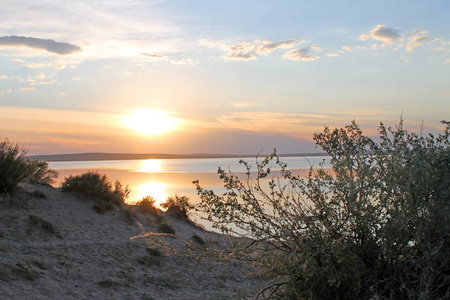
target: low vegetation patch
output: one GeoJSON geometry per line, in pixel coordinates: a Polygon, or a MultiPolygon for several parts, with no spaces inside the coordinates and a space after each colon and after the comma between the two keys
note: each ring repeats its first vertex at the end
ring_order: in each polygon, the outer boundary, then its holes
{"type": "Polygon", "coordinates": [[[116,206],[123,205],[125,200],[129,195],[130,191],[127,185],[125,187],[118,181],[115,182],[114,189],[106,174],[101,174],[96,171],[88,171],[88,172],[75,176],[72,175],[65,179],[61,186],[64,192],[72,192],[82,194],[87,196],[95,201],[94,209],[99,213],[103,213],[114,208],[116,206]]]}

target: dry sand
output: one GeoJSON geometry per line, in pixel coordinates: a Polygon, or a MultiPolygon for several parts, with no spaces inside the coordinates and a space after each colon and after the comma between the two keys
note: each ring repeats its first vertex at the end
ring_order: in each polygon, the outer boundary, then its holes
{"type": "Polygon", "coordinates": [[[13,196],[0,195],[0,299],[252,299],[267,282],[256,276],[256,271],[244,263],[236,260],[219,261],[215,256],[205,254],[207,249],[221,249],[226,247],[228,240],[225,236],[207,231],[166,215],[162,216],[166,222],[170,223],[179,238],[163,237],[165,246],[157,246],[145,237],[132,238],[147,233],[158,233],[158,222],[155,217],[149,217],[138,212],[132,221],[128,218],[121,208],[100,215],[92,209],[93,202],[46,186],[25,185],[13,196]],[[207,244],[201,245],[192,239],[195,234],[207,244]],[[157,257],[158,251],[152,252],[148,249],[158,249],[162,255],[157,257]],[[192,242],[191,247],[184,240],[192,242]],[[44,194],[46,198],[40,198],[44,194]]]}

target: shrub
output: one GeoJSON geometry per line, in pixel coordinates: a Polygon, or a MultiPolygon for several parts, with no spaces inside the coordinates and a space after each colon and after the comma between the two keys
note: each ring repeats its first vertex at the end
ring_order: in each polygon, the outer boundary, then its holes
{"type": "Polygon", "coordinates": [[[18,145],[10,142],[7,138],[0,141],[0,193],[8,193],[16,189],[19,183],[23,181],[28,181],[32,183],[52,183],[57,176],[57,172],[53,170],[48,169],[48,163],[35,160],[31,160],[26,157],[27,151],[18,145]]]}
{"type": "Polygon", "coordinates": [[[140,211],[145,214],[149,214],[154,216],[158,216],[158,210],[155,205],[156,200],[152,197],[150,196],[146,196],[148,197],[145,197],[136,204],[138,205],[140,211]]]}
{"type": "Polygon", "coordinates": [[[96,202],[94,208],[98,213],[103,213],[111,209],[116,205],[122,205],[130,192],[128,186],[123,187],[123,185],[118,181],[115,182],[115,186],[113,191],[112,185],[109,181],[106,174],[101,174],[96,171],[88,171],[88,172],[75,176],[72,175],[65,179],[61,186],[64,192],[70,192],[81,193],[91,198],[96,202]]]}
{"type": "Polygon", "coordinates": [[[178,219],[184,220],[188,220],[188,216],[187,214],[190,209],[193,209],[193,207],[189,202],[189,197],[185,196],[181,196],[175,195],[175,196],[167,198],[166,202],[162,203],[161,207],[165,208],[167,214],[173,216],[178,219]]]}
{"type": "MultiPolygon", "coordinates": [[[[323,133],[315,134],[313,140],[331,156],[332,173],[320,167],[311,167],[309,175],[303,179],[293,175],[274,153],[257,163],[256,178],[242,182],[232,173],[226,173],[219,168],[219,174],[227,191],[222,195],[216,195],[213,191],[204,189],[195,181],[201,200],[199,208],[215,226],[223,231],[247,237],[249,241],[238,254],[256,261],[264,272],[280,279],[277,283],[260,293],[260,297],[291,299],[442,299],[450,297],[450,161],[449,134],[450,122],[443,122],[446,126],[442,135],[425,137],[403,130],[402,121],[395,129],[387,128],[382,123],[379,128],[380,139],[378,143],[363,134],[355,122],[345,128],[332,130],[326,127],[323,133]],[[272,161],[281,167],[281,178],[266,178],[270,172],[269,165],[272,161]]],[[[241,160],[250,174],[250,166],[241,160]]]]}
{"type": "Polygon", "coordinates": [[[26,181],[32,184],[39,184],[50,185],[54,183],[56,178],[58,177],[58,173],[54,170],[48,168],[48,163],[43,161],[37,160],[27,160],[29,168],[30,168],[30,174],[26,179],[26,181]]]}

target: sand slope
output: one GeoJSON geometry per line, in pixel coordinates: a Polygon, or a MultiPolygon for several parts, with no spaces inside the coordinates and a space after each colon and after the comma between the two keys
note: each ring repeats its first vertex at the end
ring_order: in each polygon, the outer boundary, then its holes
{"type": "Polygon", "coordinates": [[[131,221],[120,208],[105,214],[99,214],[93,210],[91,201],[45,186],[26,185],[12,197],[0,194],[0,299],[250,299],[264,286],[264,282],[255,275],[254,270],[238,261],[219,262],[214,256],[204,255],[206,247],[218,249],[225,247],[227,239],[221,235],[209,232],[167,216],[162,217],[172,225],[180,238],[164,237],[165,247],[156,247],[145,238],[132,238],[148,232],[158,232],[158,223],[155,218],[139,214],[131,221]],[[193,240],[193,235],[200,237],[207,244],[201,245],[193,240]],[[183,239],[190,241],[194,247],[190,247],[183,239]],[[44,194],[47,198],[39,198],[44,194]],[[149,248],[158,250],[152,252],[149,248]]]}

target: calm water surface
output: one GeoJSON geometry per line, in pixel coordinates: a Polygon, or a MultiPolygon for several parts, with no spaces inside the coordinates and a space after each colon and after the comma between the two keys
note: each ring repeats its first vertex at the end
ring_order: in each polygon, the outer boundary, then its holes
{"type": "MultiPolygon", "coordinates": [[[[131,192],[128,202],[133,203],[148,195],[156,199],[158,203],[164,202],[167,197],[177,194],[189,196],[194,204],[199,201],[192,181],[199,180],[202,187],[213,189],[216,193],[224,190],[220,180],[217,175],[218,167],[240,174],[240,178],[245,179],[245,167],[239,163],[239,158],[207,158],[203,159],[157,159],[135,160],[95,161],[77,161],[49,162],[49,167],[58,171],[60,175],[56,187],[68,176],[80,174],[89,170],[106,173],[111,181],[119,180],[123,185],[129,185],[131,192]]],[[[306,173],[311,165],[317,166],[324,161],[324,167],[329,167],[329,157],[284,157],[280,159],[288,165],[288,169],[293,170],[300,174],[306,173]]],[[[254,171],[256,166],[256,157],[243,158],[252,165],[254,171]]],[[[280,170],[275,165],[272,170],[280,170]]]]}

